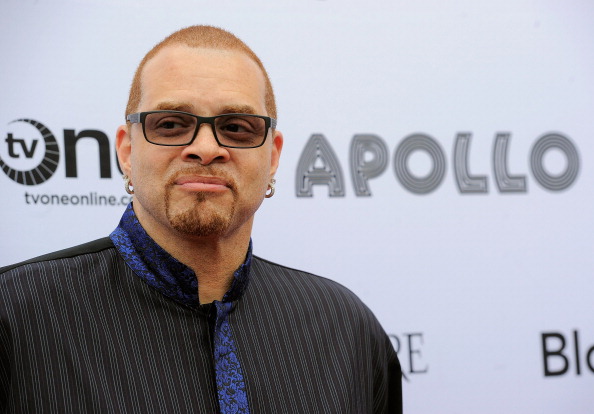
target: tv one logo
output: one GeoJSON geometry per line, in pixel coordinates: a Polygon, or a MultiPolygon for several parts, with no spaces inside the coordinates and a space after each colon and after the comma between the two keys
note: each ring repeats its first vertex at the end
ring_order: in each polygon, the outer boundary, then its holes
{"type": "MultiPolygon", "coordinates": [[[[405,137],[397,146],[392,160],[395,177],[405,189],[416,194],[427,194],[436,190],[444,180],[447,168],[446,155],[438,141],[426,134],[418,133],[405,137]],[[428,174],[420,176],[410,169],[410,158],[417,152],[425,153],[429,158],[432,165],[428,174]]],[[[580,160],[578,150],[570,138],[561,133],[551,132],[543,135],[535,140],[530,152],[529,166],[535,181],[548,191],[557,192],[569,188],[576,180],[580,167],[580,160]],[[565,159],[565,169],[559,173],[552,173],[545,167],[545,157],[552,150],[559,152],[565,159]]],[[[321,134],[313,134],[310,138],[301,154],[296,171],[296,196],[301,197],[312,197],[314,185],[326,185],[330,197],[344,197],[346,187],[341,164],[328,140],[321,134]]],[[[384,173],[388,166],[390,155],[387,145],[381,137],[373,134],[357,134],[352,138],[349,154],[349,166],[355,194],[359,197],[368,197],[372,195],[370,181],[384,173]]],[[[480,194],[489,192],[487,175],[472,175],[469,167],[471,155],[470,148],[472,134],[460,132],[455,139],[452,160],[455,181],[460,194],[480,194]]],[[[508,169],[508,154],[510,146],[511,134],[506,132],[498,132],[494,138],[491,157],[493,177],[499,193],[527,193],[527,175],[512,174],[508,169]]]]}
{"type": "MultiPolygon", "coordinates": [[[[9,123],[14,130],[7,133],[4,140],[7,160],[0,157],[0,167],[7,177],[20,184],[28,186],[39,185],[50,179],[55,173],[60,163],[60,151],[55,135],[43,124],[35,120],[22,118],[9,123]],[[39,140],[44,142],[45,150],[40,150],[39,140]],[[14,168],[15,164],[22,168],[14,168]],[[25,164],[28,168],[22,169],[25,164]],[[34,135],[38,138],[30,138],[34,135]]],[[[110,141],[106,134],[100,131],[88,129],[77,132],[72,129],[64,129],[63,134],[65,172],[67,178],[77,178],[77,163],[76,144],[83,138],[91,138],[97,142],[99,153],[99,172],[101,178],[111,178],[110,141]]]]}

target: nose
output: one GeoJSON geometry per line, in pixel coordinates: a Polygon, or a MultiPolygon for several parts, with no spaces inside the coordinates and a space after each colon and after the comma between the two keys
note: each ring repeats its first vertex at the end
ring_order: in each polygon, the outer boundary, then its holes
{"type": "Polygon", "coordinates": [[[229,160],[230,155],[228,149],[219,145],[214,136],[213,126],[207,123],[203,123],[198,126],[198,132],[192,143],[184,148],[182,152],[182,159],[189,161],[194,161],[198,160],[202,165],[206,165],[217,162],[225,162],[229,160]]]}

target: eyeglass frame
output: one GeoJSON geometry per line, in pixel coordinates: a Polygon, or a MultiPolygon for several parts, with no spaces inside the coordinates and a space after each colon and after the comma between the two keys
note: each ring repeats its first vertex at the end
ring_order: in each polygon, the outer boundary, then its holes
{"type": "Polygon", "coordinates": [[[152,111],[146,111],[129,114],[126,117],[126,121],[132,123],[139,123],[142,125],[143,135],[146,141],[154,145],[173,147],[181,147],[191,145],[194,141],[202,124],[210,124],[213,135],[219,147],[245,149],[251,149],[261,147],[266,141],[270,129],[276,129],[277,119],[267,116],[242,113],[227,113],[209,117],[205,117],[189,113],[184,111],[170,110],[154,110],[152,111]],[[197,119],[196,127],[193,135],[190,141],[185,144],[170,144],[156,143],[149,140],[146,134],[145,127],[145,122],[146,116],[153,113],[173,113],[186,115],[197,119]],[[223,116],[243,116],[259,118],[265,120],[265,133],[262,142],[256,146],[234,146],[222,144],[219,140],[216,133],[215,119],[223,116]]]}

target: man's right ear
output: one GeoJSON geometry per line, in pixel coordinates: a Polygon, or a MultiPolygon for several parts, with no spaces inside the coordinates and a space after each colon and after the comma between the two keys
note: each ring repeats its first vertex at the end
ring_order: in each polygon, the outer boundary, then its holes
{"type": "Polygon", "coordinates": [[[126,124],[119,127],[116,132],[116,150],[120,167],[123,173],[131,178],[132,178],[131,169],[131,164],[130,160],[131,156],[131,139],[129,131],[129,125],[126,124]]]}

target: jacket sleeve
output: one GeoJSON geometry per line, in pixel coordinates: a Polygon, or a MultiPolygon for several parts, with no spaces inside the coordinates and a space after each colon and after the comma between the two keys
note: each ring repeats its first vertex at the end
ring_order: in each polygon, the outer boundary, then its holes
{"type": "Polygon", "coordinates": [[[0,311],[0,413],[6,412],[10,393],[11,376],[10,357],[11,352],[10,331],[6,325],[3,316],[0,311]]]}
{"type": "Polygon", "coordinates": [[[402,414],[403,410],[402,391],[402,375],[401,366],[396,353],[393,348],[391,342],[388,337],[386,346],[389,347],[388,356],[388,409],[388,413],[402,414]]]}

